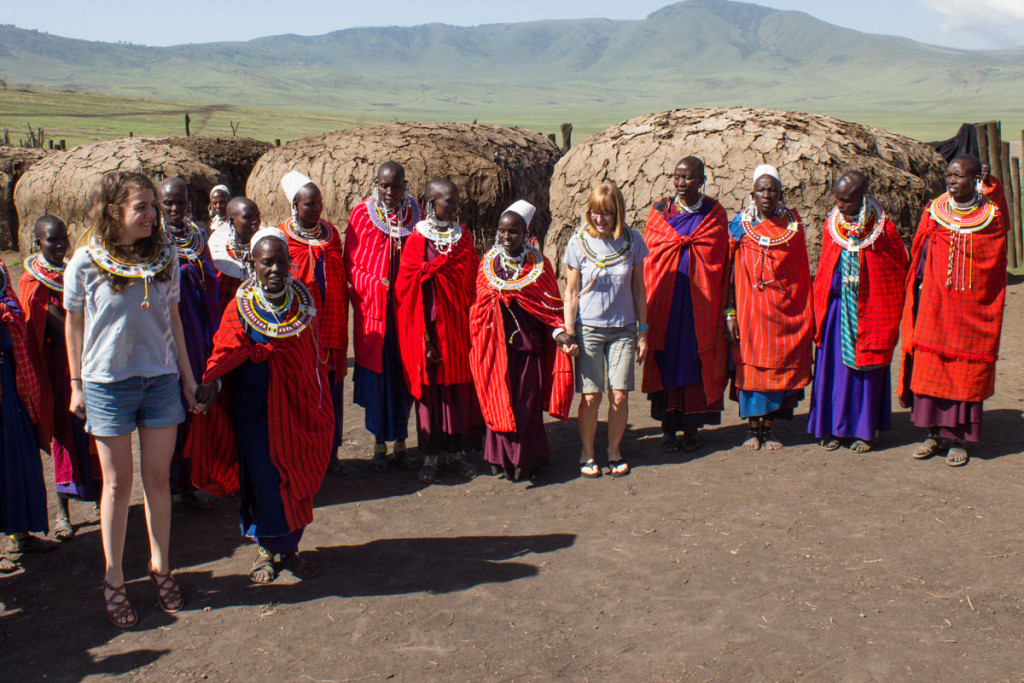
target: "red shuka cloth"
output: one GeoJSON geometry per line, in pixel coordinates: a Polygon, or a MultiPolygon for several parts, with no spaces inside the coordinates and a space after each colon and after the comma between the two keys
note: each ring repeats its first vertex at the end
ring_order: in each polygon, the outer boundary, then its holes
{"type": "MultiPolygon", "coordinates": [[[[312,498],[319,488],[326,472],[334,431],[334,416],[326,368],[318,359],[315,322],[296,336],[271,340],[265,344],[255,344],[249,337],[236,305],[227,309],[214,338],[214,347],[203,377],[204,383],[223,377],[247,361],[268,362],[270,374],[268,395],[270,451],[271,459],[281,478],[280,490],[290,531],[298,530],[309,524],[313,519],[312,498]]],[[[239,489],[238,456],[231,418],[223,401],[217,401],[207,414],[197,415],[185,449],[192,458],[192,476],[196,486],[217,495],[230,495],[239,489]],[[200,444],[213,444],[213,447],[196,447],[200,444]]]]}
{"type": "MultiPolygon", "coordinates": [[[[345,250],[344,255],[349,281],[349,297],[351,301],[354,319],[354,360],[356,365],[378,373],[383,371],[382,358],[388,300],[392,267],[397,271],[398,263],[392,264],[392,240],[374,226],[369,215],[367,197],[352,210],[345,236],[345,250]]],[[[412,220],[411,211],[408,222],[412,220]]]]}
{"type": "Polygon", "coordinates": [[[426,257],[427,239],[417,231],[409,236],[403,249],[395,289],[397,331],[405,376],[412,396],[419,401],[423,384],[430,384],[425,356],[426,323],[423,301],[423,286],[428,280],[433,282],[436,317],[437,351],[442,359],[436,377],[436,384],[451,385],[472,382],[469,364],[469,310],[473,300],[473,283],[479,260],[469,231],[463,227],[462,237],[447,251],[428,263],[426,257]]]}
{"type": "MultiPolygon", "coordinates": [[[[348,301],[347,280],[341,240],[337,229],[325,220],[321,220],[329,228],[330,238],[325,245],[316,246],[302,243],[288,235],[289,252],[292,262],[291,271],[293,277],[304,285],[312,293],[317,311],[316,321],[319,328],[319,340],[322,357],[330,355],[330,362],[335,372],[336,380],[344,377],[347,372],[348,326],[348,301]],[[324,295],[316,278],[315,269],[317,260],[322,260],[326,285],[324,295]]],[[[286,226],[290,220],[278,227],[287,234],[286,226]]]]}
{"type": "MultiPolygon", "coordinates": [[[[733,270],[740,338],[738,353],[734,357],[736,368],[735,385],[737,389],[763,392],[801,389],[810,382],[813,332],[813,315],[811,295],[811,281],[803,225],[797,210],[789,209],[799,224],[798,233],[784,244],[767,248],[761,268],[761,247],[744,234],[738,241],[731,236],[731,248],[734,253],[733,270]],[[775,280],[762,289],[758,288],[759,275],[762,280],[775,280]]],[[[773,238],[781,237],[786,232],[786,219],[784,215],[764,220],[755,229],[759,234],[773,238]]]]}
{"type": "MultiPolygon", "coordinates": [[[[515,301],[522,310],[552,329],[564,329],[561,300],[554,272],[548,259],[542,257],[543,272],[537,281],[517,291],[501,291],[492,287],[485,276],[482,263],[478,271],[476,281],[476,297],[470,310],[471,347],[469,361],[485,423],[494,432],[516,432],[508,372],[506,347],[509,338],[516,330],[505,330],[501,307],[515,301]]],[[[549,414],[563,421],[567,420],[574,393],[571,359],[561,351],[550,335],[546,339],[543,357],[544,379],[542,392],[549,414]]]]}
{"type": "Polygon", "coordinates": [[[1009,230],[1009,208],[1005,197],[1004,184],[994,175],[991,174],[982,180],[982,191],[986,198],[995,203],[1004,219],[1009,230]]]}
{"type": "Polygon", "coordinates": [[[678,265],[684,250],[690,249],[689,272],[690,287],[701,372],[706,405],[710,405],[721,398],[727,382],[728,343],[725,337],[722,317],[727,284],[727,262],[729,251],[728,219],[724,208],[714,199],[705,196],[704,200],[714,207],[690,236],[682,237],[669,224],[662,212],[651,207],[643,237],[650,253],[644,262],[644,277],[647,284],[648,353],[643,367],[642,392],[655,393],[663,390],[659,369],[654,357],[655,352],[664,350],[669,313],[672,302],[678,265]]]}
{"type": "MultiPolygon", "coordinates": [[[[30,360],[38,370],[39,398],[38,406],[39,420],[37,427],[41,437],[40,445],[44,450],[51,451],[51,441],[55,432],[54,411],[54,381],[69,382],[71,377],[66,368],[59,369],[46,367],[44,348],[48,306],[51,301],[51,290],[37,280],[30,273],[24,272],[19,282],[19,296],[25,323],[25,341],[30,360]]],[[[64,467],[55,461],[55,476],[58,483],[70,481],[70,463],[63,463],[64,467]]],[[[68,405],[58,407],[68,413],[68,405]]]]}
{"type": "Polygon", "coordinates": [[[241,278],[236,278],[225,274],[225,273],[218,271],[216,275],[218,290],[219,313],[222,315],[226,309],[234,304],[236,293],[242,282],[241,278]]]}
{"type": "Polygon", "coordinates": [[[43,403],[43,392],[39,378],[39,361],[31,350],[28,340],[25,318],[17,298],[7,268],[0,261],[0,271],[6,286],[0,294],[0,318],[11,340],[15,367],[16,390],[31,421],[36,428],[40,442],[44,444],[49,442],[50,433],[46,431],[47,421],[42,417],[46,414],[43,403]]]}
{"type": "Polygon", "coordinates": [[[911,393],[965,402],[983,401],[994,393],[995,371],[1003,318],[1006,283],[1006,222],[997,205],[996,215],[986,227],[964,237],[968,256],[966,278],[972,283],[963,291],[946,287],[952,232],[932,219],[929,205],[925,209],[913,242],[902,322],[902,357],[899,382],[899,394],[907,403],[911,393]],[[923,246],[927,240],[928,246],[916,321],[913,312],[917,270],[923,246]]]}
{"type": "MultiPolygon", "coordinates": [[[[905,247],[894,223],[887,216],[883,231],[871,246],[859,252],[860,271],[856,350],[856,363],[858,367],[890,365],[899,335],[899,327],[904,300],[908,258],[905,247]]],[[[815,314],[815,344],[821,345],[832,280],[843,250],[842,246],[834,240],[829,230],[824,228],[819,262],[813,285],[813,306],[815,314]]],[[[867,229],[869,234],[874,228],[874,219],[867,229]]]]}

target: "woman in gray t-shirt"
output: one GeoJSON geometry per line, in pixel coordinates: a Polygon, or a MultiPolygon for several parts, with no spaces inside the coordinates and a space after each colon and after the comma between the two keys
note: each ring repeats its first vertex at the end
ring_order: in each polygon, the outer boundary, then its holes
{"type": "Polygon", "coordinates": [[[106,564],[103,585],[107,619],[120,629],[134,626],[138,619],[125,591],[122,560],[133,476],[132,431],[139,430],[141,471],[151,552],[150,577],[155,585],[158,605],[166,612],[176,612],[183,607],[182,595],[170,571],[168,553],[171,513],[169,470],[178,426],[184,419],[182,392],[191,409],[199,409],[195,396],[197,389],[185,349],[183,331],[178,311],[179,277],[176,252],[163,235],[158,218],[154,186],[144,174],[117,172],[105,175],[94,192],[93,219],[95,225],[66,267],[64,283],[65,329],[71,378],[70,410],[86,421],[86,430],[95,437],[104,480],[100,506],[101,533],[106,564]]]}
{"type": "Polygon", "coordinates": [[[647,347],[646,295],[643,277],[643,261],[649,251],[638,233],[625,225],[624,200],[618,188],[610,181],[594,187],[588,198],[583,227],[569,240],[563,259],[566,268],[565,317],[566,329],[574,329],[580,352],[576,360],[576,389],[581,395],[578,417],[582,444],[581,475],[598,478],[601,473],[594,456],[594,441],[600,404],[606,387],[609,391],[608,436],[608,465],[611,476],[623,476],[629,472],[629,465],[621,458],[620,445],[628,419],[628,396],[634,385],[634,365],[643,362],[647,347]]]}

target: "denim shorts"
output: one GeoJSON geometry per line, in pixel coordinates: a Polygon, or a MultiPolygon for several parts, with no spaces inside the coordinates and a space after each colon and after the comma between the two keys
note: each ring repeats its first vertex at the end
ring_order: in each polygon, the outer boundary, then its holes
{"type": "Polygon", "coordinates": [[[580,354],[575,361],[576,391],[583,394],[604,393],[605,388],[622,391],[630,391],[634,390],[637,329],[636,323],[622,327],[590,327],[577,322],[576,329],[576,336],[580,354]]]}
{"type": "Polygon", "coordinates": [[[129,434],[137,428],[163,428],[177,426],[186,420],[182,403],[180,383],[177,374],[165,374],[154,377],[131,377],[124,380],[108,383],[83,382],[83,391],[86,408],[86,431],[96,437],[111,437],[129,434]]]}

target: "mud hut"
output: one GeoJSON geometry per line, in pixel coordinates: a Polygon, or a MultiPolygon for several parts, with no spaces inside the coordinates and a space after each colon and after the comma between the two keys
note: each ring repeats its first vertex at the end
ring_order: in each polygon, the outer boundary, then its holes
{"type": "Polygon", "coordinates": [[[404,165],[410,189],[420,200],[426,180],[441,175],[457,183],[461,192],[460,220],[470,229],[479,248],[491,241],[501,211],[516,199],[524,198],[539,207],[534,224],[542,236],[549,222],[548,191],[551,175],[560,153],[556,146],[539,133],[501,126],[454,123],[404,123],[349,129],[294,141],[268,151],[254,167],[245,193],[259,205],[265,222],[279,223],[290,217],[290,208],[278,182],[290,170],[302,171],[316,182],[324,195],[325,217],[343,231],[347,226],[347,219],[353,206],[370,194],[377,167],[391,159],[404,165]]]}
{"type": "Polygon", "coordinates": [[[14,192],[16,183],[29,167],[47,153],[41,149],[10,146],[0,146],[0,250],[16,250],[18,246],[19,220],[14,201],[14,192]]]}
{"type": "Polygon", "coordinates": [[[883,130],[830,117],[780,111],[743,108],[699,108],[664,112],[635,118],[603,131],[570,150],[557,164],[551,186],[552,225],[545,243],[545,253],[557,264],[570,236],[581,223],[583,206],[590,189],[597,183],[610,179],[623,190],[629,224],[641,229],[652,202],[672,194],[671,173],[679,158],[693,154],[705,161],[707,173],[706,193],[721,200],[731,218],[748,203],[753,168],[765,162],[778,167],[785,189],[784,200],[804,216],[811,259],[816,263],[822,226],[832,203],[830,192],[834,181],[848,169],[860,169],[870,177],[872,190],[907,239],[914,231],[925,202],[943,191],[944,161],[927,145],[883,130]]]}
{"type": "Polygon", "coordinates": [[[259,158],[275,146],[271,143],[250,138],[231,136],[192,136],[165,138],[159,141],[181,147],[195,154],[199,161],[215,169],[221,173],[234,194],[244,194],[248,178],[259,158]]]}
{"type": "MultiPolygon", "coordinates": [[[[21,177],[15,188],[14,199],[20,221],[24,224],[31,224],[41,215],[48,213],[58,216],[68,224],[74,240],[84,231],[92,188],[104,173],[120,170],[145,173],[156,182],[166,177],[179,176],[188,184],[194,215],[201,221],[207,216],[209,191],[215,184],[227,182],[227,177],[215,168],[203,162],[195,152],[161,138],[137,137],[104,141],[50,154],[36,163],[21,177]]],[[[22,253],[28,253],[31,237],[23,230],[19,237],[19,247],[22,253]]]]}

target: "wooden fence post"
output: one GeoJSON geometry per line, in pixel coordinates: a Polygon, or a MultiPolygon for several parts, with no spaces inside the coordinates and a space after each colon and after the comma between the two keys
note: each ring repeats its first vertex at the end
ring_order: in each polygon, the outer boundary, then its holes
{"type": "Polygon", "coordinates": [[[986,123],[988,143],[988,163],[990,167],[990,173],[994,175],[1002,182],[1002,166],[1000,158],[1002,149],[999,125],[998,121],[990,121],[986,123]]]}
{"type": "MultiPolygon", "coordinates": [[[[1005,179],[1003,182],[1004,194],[1008,207],[1013,207],[1017,202],[1011,180],[1009,142],[1002,140],[1000,159],[1002,170],[1001,176],[1005,179]]],[[[1008,266],[1015,268],[1018,264],[1018,254],[1020,250],[1019,222],[1017,212],[1010,208],[1010,215],[1006,219],[1009,227],[1008,252],[1008,266]]]]}
{"type": "Polygon", "coordinates": [[[573,127],[571,123],[561,123],[562,145],[562,149],[563,153],[567,153],[571,146],[571,136],[573,127]]]}
{"type": "MultiPolygon", "coordinates": [[[[988,162],[988,143],[987,124],[983,122],[974,124],[975,128],[979,151],[978,158],[983,162],[988,162]]],[[[1022,130],[1022,139],[1024,139],[1024,130],[1022,130]]]]}
{"type": "Polygon", "coordinates": [[[1021,181],[1021,162],[1019,157],[1012,157],[1010,166],[1011,174],[1011,180],[1010,184],[1014,191],[1014,203],[1011,207],[1011,213],[1016,215],[1017,219],[1017,256],[1018,264],[1024,264],[1024,210],[1022,210],[1021,181]]]}

